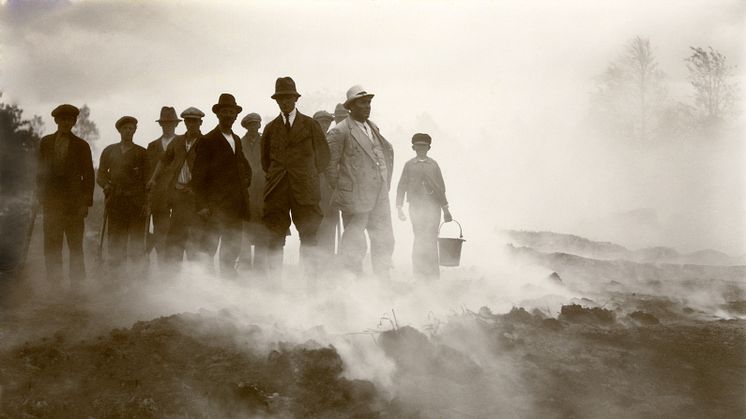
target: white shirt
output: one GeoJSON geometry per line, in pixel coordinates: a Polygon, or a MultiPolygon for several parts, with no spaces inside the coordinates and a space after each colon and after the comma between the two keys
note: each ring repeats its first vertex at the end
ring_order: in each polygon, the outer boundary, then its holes
{"type": "Polygon", "coordinates": [[[175,136],[174,136],[167,138],[163,136],[161,138],[161,144],[164,152],[166,150],[168,146],[175,136]]]}
{"type": "Polygon", "coordinates": [[[368,121],[362,122],[362,123],[356,120],[352,119],[357,125],[366,135],[371,141],[372,142],[373,140],[373,136],[372,129],[368,123],[366,122],[368,121]]]}
{"type": "MultiPolygon", "coordinates": [[[[297,108],[295,108],[288,114],[289,118],[288,117],[291,126],[292,126],[296,117],[297,112],[297,108]]],[[[281,112],[281,116],[283,120],[283,124],[284,123],[288,122],[286,121],[284,113],[281,112]]]]}
{"type": "Polygon", "coordinates": [[[231,134],[222,133],[222,130],[221,132],[224,136],[235,154],[236,152],[236,147],[234,139],[231,132],[231,134]]]}

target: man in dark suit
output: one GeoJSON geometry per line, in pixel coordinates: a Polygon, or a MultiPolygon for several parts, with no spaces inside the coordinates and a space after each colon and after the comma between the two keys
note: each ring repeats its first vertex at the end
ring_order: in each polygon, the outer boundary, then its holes
{"type": "Polygon", "coordinates": [[[242,150],[252,169],[252,181],[249,189],[251,221],[244,224],[244,246],[239,262],[240,267],[254,270],[254,272],[262,275],[266,275],[266,260],[267,256],[266,233],[262,220],[264,201],[264,174],[261,163],[261,134],[259,130],[261,123],[261,117],[256,113],[250,113],[242,119],[241,124],[247,131],[241,139],[242,150]]]}
{"type": "Polygon", "coordinates": [[[92,202],[94,183],[94,173],[90,147],[86,142],[72,133],[72,129],[77,120],[79,109],[72,105],[66,104],[57,107],[51,112],[58,127],[56,132],[41,139],[38,155],[37,196],[43,212],[44,249],[47,278],[57,285],[62,278],[62,247],[63,237],[67,238],[69,253],[69,276],[72,284],[76,285],[86,277],[83,251],[84,219],[92,202]]]}
{"type": "Polygon", "coordinates": [[[269,265],[270,273],[277,277],[281,268],[282,249],[285,243],[286,232],[290,225],[291,219],[299,233],[301,245],[300,250],[301,261],[310,277],[314,275],[316,235],[322,216],[320,207],[319,173],[323,172],[329,160],[329,148],[319,124],[311,118],[298,112],[295,106],[300,95],[296,90],[294,81],[289,77],[281,77],[276,80],[275,93],[271,96],[277,103],[281,111],[280,115],[266,125],[262,137],[262,165],[266,175],[263,221],[269,233],[269,265]]]}
{"type": "Polygon", "coordinates": [[[359,276],[362,272],[362,262],[367,250],[365,232],[367,231],[371,244],[371,260],[374,273],[380,278],[389,279],[394,243],[389,196],[394,157],[392,145],[381,135],[378,126],[369,120],[373,95],[357,84],[347,91],[347,99],[344,105],[350,112],[350,116],[330,130],[327,136],[331,153],[331,159],[326,171],[326,177],[334,191],[333,202],[342,212],[344,231],[339,253],[344,256],[347,269],[359,276]]]}
{"type": "Polygon", "coordinates": [[[166,258],[170,263],[179,262],[183,259],[185,251],[188,260],[195,260],[197,253],[197,245],[201,239],[202,223],[196,212],[195,205],[195,199],[191,181],[196,157],[196,145],[202,136],[200,128],[205,113],[194,107],[189,107],[181,113],[187,132],[183,135],[178,135],[171,141],[157,166],[149,183],[149,190],[162,189],[166,191],[168,208],[171,212],[170,224],[166,237],[166,258]]]}
{"type": "Polygon", "coordinates": [[[250,219],[249,195],[248,191],[252,175],[250,166],[242,151],[240,139],[232,130],[232,126],[242,109],[236,102],[233,95],[223,93],[212,109],[219,119],[218,126],[200,139],[196,147],[196,154],[192,176],[192,184],[195,194],[197,212],[206,223],[205,229],[204,248],[208,255],[214,256],[220,242],[220,272],[222,276],[234,277],[236,273],[236,263],[241,247],[242,221],[250,219]]]}
{"type": "MultiPolygon", "coordinates": [[[[161,183],[156,185],[150,190],[148,195],[154,230],[153,235],[153,244],[158,256],[159,260],[163,258],[166,252],[165,242],[169,227],[171,217],[170,210],[167,203],[167,198],[170,191],[165,188],[165,184],[161,183]]],[[[162,135],[158,138],[150,142],[147,147],[148,170],[146,179],[151,179],[154,172],[165,151],[171,142],[175,137],[175,129],[181,120],[177,117],[175,109],[172,107],[165,106],[161,108],[160,117],[157,121],[162,129],[162,135]]]]}

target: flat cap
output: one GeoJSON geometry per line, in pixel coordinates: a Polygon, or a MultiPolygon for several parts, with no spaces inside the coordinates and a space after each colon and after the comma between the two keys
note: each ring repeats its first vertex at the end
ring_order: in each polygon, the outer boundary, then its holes
{"type": "Polygon", "coordinates": [[[328,112],[323,110],[319,111],[318,111],[313,115],[313,119],[324,119],[333,120],[334,116],[328,112]]]}
{"type": "Polygon", "coordinates": [[[131,116],[123,116],[117,120],[115,124],[115,126],[117,130],[119,129],[121,125],[128,123],[134,123],[135,125],[138,123],[137,119],[131,116]]]}
{"type": "Polygon", "coordinates": [[[251,122],[261,122],[261,119],[262,120],[260,115],[256,113],[250,113],[243,117],[241,121],[241,125],[245,127],[251,122]]]}
{"type": "Polygon", "coordinates": [[[200,119],[204,117],[205,115],[202,111],[195,107],[189,107],[183,111],[180,115],[182,118],[187,119],[187,118],[200,119]]]}
{"type": "Polygon", "coordinates": [[[427,145],[431,145],[432,140],[430,136],[428,134],[422,133],[417,133],[413,135],[412,139],[412,143],[413,145],[422,144],[427,145]]]}
{"type": "Polygon", "coordinates": [[[52,117],[65,116],[70,116],[77,117],[79,114],[79,109],[71,104],[63,104],[56,107],[51,113],[52,117]]]}

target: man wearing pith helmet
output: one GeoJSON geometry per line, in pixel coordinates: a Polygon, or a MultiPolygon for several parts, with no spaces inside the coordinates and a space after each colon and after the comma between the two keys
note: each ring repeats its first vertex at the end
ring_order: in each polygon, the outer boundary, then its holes
{"type": "Polygon", "coordinates": [[[232,94],[222,93],[212,110],[218,118],[218,126],[202,137],[196,147],[196,154],[192,176],[192,185],[195,192],[196,208],[199,215],[206,224],[203,250],[212,258],[220,248],[220,274],[225,277],[235,277],[237,263],[241,248],[242,222],[250,219],[250,209],[248,189],[252,179],[252,173],[248,162],[243,153],[240,138],[232,131],[232,127],[242,109],[232,94]]]}
{"type": "Polygon", "coordinates": [[[373,94],[357,84],[348,89],[344,105],[350,112],[350,116],[330,130],[327,137],[332,157],[326,171],[326,177],[334,191],[333,203],[341,210],[344,226],[340,250],[348,270],[357,275],[362,274],[362,263],[367,248],[365,234],[366,230],[371,241],[371,260],[374,273],[380,278],[389,279],[394,242],[392,227],[389,194],[393,165],[393,147],[381,134],[378,126],[369,119],[373,94]]]}
{"type": "Polygon", "coordinates": [[[302,114],[296,108],[296,103],[299,97],[294,80],[289,77],[281,77],[276,80],[275,93],[271,96],[277,103],[281,113],[267,124],[262,135],[262,165],[266,174],[265,201],[263,220],[269,233],[270,267],[271,273],[275,278],[279,277],[286,233],[292,221],[299,233],[301,262],[308,277],[315,276],[317,265],[316,233],[322,218],[322,214],[319,205],[320,196],[319,183],[319,173],[323,172],[329,160],[329,149],[320,125],[310,117],[302,114]]]}
{"type": "Polygon", "coordinates": [[[86,277],[83,249],[84,220],[92,203],[94,184],[94,173],[90,147],[85,141],[72,133],[72,129],[76,123],[79,111],[74,105],[65,104],[57,107],[51,113],[57,126],[57,131],[42,138],[39,147],[37,181],[37,199],[43,211],[44,252],[47,277],[51,282],[50,286],[57,287],[62,277],[62,255],[63,237],[67,239],[69,254],[69,276],[73,287],[86,277]]]}
{"type": "Polygon", "coordinates": [[[168,207],[171,214],[170,223],[165,242],[167,260],[172,263],[182,261],[186,253],[187,260],[196,260],[199,242],[202,237],[202,223],[196,212],[194,191],[192,187],[192,176],[196,154],[196,146],[202,136],[201,130],[202,120],[205,114],[200,110],[194,107],[189,107],[180,114],[184,121],[186,128],[185,134],[176,136],[169,144],[159,162],[150,181],[151,189],[158,188],[166,191],[168,207]]]}

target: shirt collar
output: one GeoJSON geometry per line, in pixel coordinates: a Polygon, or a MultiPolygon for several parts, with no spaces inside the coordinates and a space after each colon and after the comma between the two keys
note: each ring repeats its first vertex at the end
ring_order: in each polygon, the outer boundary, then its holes
{"type": "MultiPolygon", "coordinates": [[[[294,108],[288,115],[291,122],[294,121],[295,118],[297,113],[297,108],[294,108]]],[[[281,116],[283,120],[283,122],[286,122],[284,113],[281,112],[281,116]]]]}

